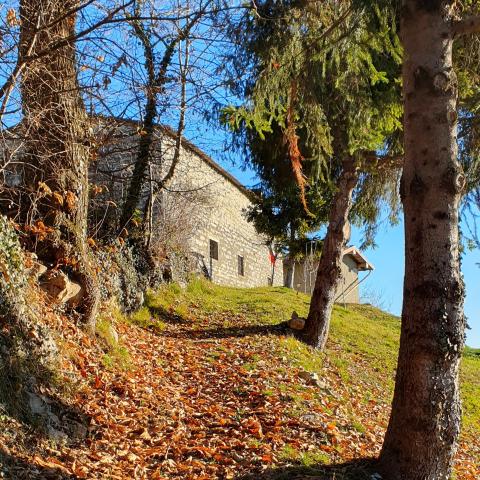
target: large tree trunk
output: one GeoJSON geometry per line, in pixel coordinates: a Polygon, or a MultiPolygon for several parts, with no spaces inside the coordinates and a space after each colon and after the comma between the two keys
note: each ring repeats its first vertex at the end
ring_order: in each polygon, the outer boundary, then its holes
{"type": "Polygon", "coordinates": [[[343,163],[341,172],[329,217],[327,232],[323,245],[315,283],[315,287],[312,295],[309,312],[302,335],[305,342],[313,347],[323,350],[327,341],[330,323],[330,319],[337,287],[341,274],[342,254],[346,243],[348,231],[348,217],[352,203],[352,194],[358,180],[358,169],[353,159],[350,158],[343,163]]]}
{"type": "Polygon", "coordinates": [[[55,238],[41,253],[60,263],[68,258],[84,288],[84,320],[92,330],[99,298],[95,272],[91,263],[87,241],[88,179],[88,163],[90,155],[90,137],[88,119],[80,93],[77,77],[75,46],[73,40],[49,53],[49,48],[53,45],[75,36],[75,14],[66,15],[77,6],[77,0],[22,0],[20,4],[21,30],[19,55],[24,57],[29,53],[31,58],[21,77],[21,89],[23,113],[25,187],[28,194],[22,197],[23,220],[30,223],[41,219],[45,225],[55,230],[55,238]],[[37,39],[32,49],[32,39],[35,34],[37,39]]]}
{"type": "Polygon", "coordinates": [[[457,160],[456,125],[456,106],[457,84],[452,65],[451,1],[433,1],[403,0],[401,31],[405,55],[403,71],[404,102],[405,158],[401,192],[405,218],[405,271],[401,337],[395,390],[390,421],[380,459],[381,469],[388,480],[448,480],[450,476],[460,428],[461,411],[458,380],[459,363],[464,342],[465,321],[463,311],[464,287],[460,271],[458,217],[458,208],[465,178],[457,160]]]}

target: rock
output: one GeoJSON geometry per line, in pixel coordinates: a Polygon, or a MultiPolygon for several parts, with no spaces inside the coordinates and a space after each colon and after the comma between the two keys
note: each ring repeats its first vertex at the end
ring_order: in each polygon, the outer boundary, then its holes
{"type": "Polygon", "coordinates": [[[82,289],[79,284],[70,280],[66,274],[60,271],[56,271],[54,272],[49,272],[45,281],[41,282],[41,288],[46,291],[49,296],[57,303],[64,304],[70,301],[71,302],[77,301],[82,289]]]}
{"type": "Polygon", "coordinates": [[[68,435],[62,431],[57,429],[50,425],[47,428],[47,433],[49,438],[53,441],[58,444],[64,445],[68,443],[68,435]]]}
{"type": "Polygon", "coordinates": [[[295,318],[297,319],[291,319],[288,323],[289,327],[294,330],[303,330],[303,329],[305,325],[305,319],[299,318],[295,318]]]}
{"type": "Polygon", "coordinates": [[[309,413],[302,416],[301,419],[303,421],[310,424],[317,424],[322,423],[323,419],[323,417],[321,415],[313,413],[309,413]]]}
{"type": "Polygon", "coordinates": [[[71,432],[71,437],[76,440],[82,440],[86,438],[88,434],[88,428],[80,422],[72,421],[69,426],[69,428],[71,432]]]}
{"type": "Polygon", "coordinates": [[[27,392],[29,399],[29,405],[31,413],[35,415],[46,416],[49,412],[49,408],[47,404],[44,399],[40,396],[36,394],[31,392],[27,392]]]}
{"type": "Polygon", "coordinates": [[[325,382],[319,378],[317,373],[311,373],[306,371],[302,371],[298,374],[300,378],[301,378],[309,385],[316,386],[320,388],[324,389],[328,388],[325,382]]]}
{"type": "Polygon", "coordinates": [[[70,298],[67,303],[70,308],[72,308],[76,307],[81,304],[85,292],[83,287],[79,285],[80,287],[79,291],[77,293],[74,297],[70,298]]]}
{"type": "Polygon", "coordinates": [[[36,280],[46,273],[48,269],[46,266],[39,262],[35,261],[32,266],[27,271],[28,275],[36,280]]]}
{"type": "Polygon", "coordinates": [[[46,273],[49,268],[38,261],[38,257],[35,253],[31,252],[25,252],[25,267],[26,265],[25,273],[30,277],[36,280],[46,273]]]}
{"type": "Polygon", "coordinates": [[[297,312],[293,310],[292,316],[288,323],[288,326],[292,329],[297,330],[301,330],[304,328],[306,319],[298,316],[297,312]]]}

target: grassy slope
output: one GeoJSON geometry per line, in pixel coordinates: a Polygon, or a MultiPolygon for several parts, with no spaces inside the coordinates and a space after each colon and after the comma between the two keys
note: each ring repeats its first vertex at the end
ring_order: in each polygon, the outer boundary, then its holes
{"type": "MultiPolygon", "coordinates": [[[[127,319],[112,302],[103,305],[97,328],[97,342],[86,335],[65,316],[56,314],[46,303],[41,318],[58,335],[61,357],[56,374],[60,383],[41,388],[54,412],[65,412],[73,419],[60,426],[70,438],[65,444],[38,433],[0,411],[0,477],[16,480],[54,478],[119,479],[136,478],[140,467],[144,478],[201,479],[229,478],[263,480],[301,478],[348,480],[371,479],[371,472],[365,460],[379,454],[388,420],[400,327],[398,319],[370,306],[335,307],[327,351],[321,355],[298,341],[278,324],[289,318],[293,309],[303,316],[308,311],[309,297],[283,288],[234,289],[196,280],[183,289],[173,284],[147,296],[146,305],[127,319]],[[80,431],[77,439],[75,424],[89,429],[88,442],[80,431]],[[319,381],[313,384],[303,374],[316,372],[319,381]]],[[[455,480],[480,479],[480,352],[467,349],[462,366],[462,394],[464,402],[464,429],[455,462],[455,480]]]]}
{"type": "MultiPolygon", "coordinates": [[[[398,318],[368,305],[350,305],[346,308],[339,306],[334,307],[330,339],[325,354],[316,354],[292,337],[286,337],[281,340],[281,351],[290,358],[293,364],[312,372],[319,370],[325,360],[334,365],[347,385],[352,376],[363,385],[371,385],[371,391],[367,388],[362,392],[363,401],[367,402],[374,396],[383,395],[382,401],[390,402],[393,393],[394,375],[399,341],[400,325],[398,318]]],[[[147,299],[147,306],[154,311],[174,313],[181,317],[186,315],[190,305],[194,305],[207,312],[230,312],[234,314],[243,314],[253,319],[257,324],[272,324],[287,320],[295,309],[301,317],[307,314],[309,302],[309,296],[282,287],[268,288],[243,289],[223,287],[200,281],[193,281],[184,291],[174,284],[162,290],[160,294],[150,295],[147,299]]],[[[467,348],[462,363],[461,379],[464,414],[463,419],[464,434],[479,436],[480,429],[480,351],[467,348]]],[[[137,317],[142,318],[142,310],[137,317]]]]}

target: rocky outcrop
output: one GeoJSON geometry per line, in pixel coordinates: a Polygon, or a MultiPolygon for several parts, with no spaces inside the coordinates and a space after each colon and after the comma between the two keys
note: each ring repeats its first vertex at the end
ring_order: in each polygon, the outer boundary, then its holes
{"type": "Polygon", "coordinates": [[[52,270],[45,274],[40,281],[40,286],[49,296],[55,303],[62,304],[67,304],[70,306],[74,306],[79,304],[82,296],[82,289],[81,285],[71,280],[64,272],[52,270]]]}

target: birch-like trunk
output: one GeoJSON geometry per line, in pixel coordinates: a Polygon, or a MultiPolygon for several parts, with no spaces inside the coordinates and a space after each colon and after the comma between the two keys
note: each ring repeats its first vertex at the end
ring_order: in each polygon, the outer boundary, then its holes
{"type": "Polygon", "coordinates": [[[460,271],[458,209],[465,179],[457,159],[457,83],[452,64],[452,5],[450,1],[403,0],[401,31],[405,57],[403,69],[405,157],[401,191],[405,220],[405,270],[401,336],[396,383],[391,416],[380,459],[381,470],[389,480],[449,480],[460,428],[461,411],[458,380],[459,364],[463,347],[465,322],[463,313],[464,287],[460,271]]]}
{"type": "Polygon", "coordinates": [[[305,342],[313,347],[323,350],[327,340],[329,331],[331,314],[338,283],[341,277],[341,267],[344,247],[347,241],[348,219],[352,204],[352,194],[358,180],[358,170],[353,159],[344,161],[329,217],[329,222],[321,253],[314,290],[312,295],[309,312],[302,335],[305,342]]]}

